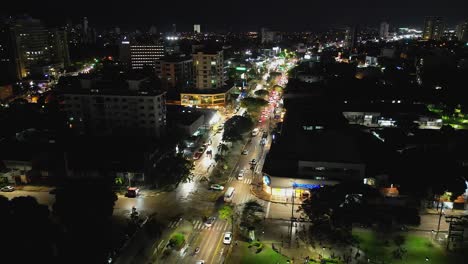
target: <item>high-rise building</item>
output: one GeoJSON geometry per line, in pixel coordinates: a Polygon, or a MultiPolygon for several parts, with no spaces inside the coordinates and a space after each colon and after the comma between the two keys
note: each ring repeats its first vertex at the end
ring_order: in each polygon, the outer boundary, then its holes
{"type": "Polygon", "coordinates": [[[223,87],[225,83],[224,63],[223,50],[215,50],[203,49],[201,50],[196,50],[192,55],[193,59],[194,75],[195,87],[199,89],[214,89],[223,87]]]}
{"type": "Polygon", "coordinates": [[[379,37],[382,39],[384,39],[388,38],[389,32],[389,23],[385,22],[381,22],[380,27],[379,33],[379,37]]]}
{"type": "Polygon", "coordinates": [[[154,68],[156,59],[158,60],[165,55],[165,50],[164,45],[160,44],[132,44],[128,41],[122,41],[120,48],[120,53],[122,58],[122,54],[128,55],[129,62],[127,62],[132,69],[142,69],[146,66],[150,66],[150,67],[154,68]]]}
{"type": "Polygon", "coordinates": [[[261,28],[261,42],[262,44],[269,43],[276,43],[281,41],[282,39],[282,37],[280,33],[276,31],[272,31],[267,28],[261,28]]]}
{"type": "Polygon", "coordinates": [[[104,134],[108,133],[112,134],[119,131],[124,132],[138,133],[147,136],[159,137],[163,134],[166,124],[166,116],[165,93],[151,87],[144,78],[133,77],[126,80],[127,84],[124,86],[115,80],[85,79],[80,80],[79,87],[74,87],[64,88],[62,92],[64,99],[65,107],[69,120],[69,126],[85,134],[104,134]]]}
{"type": "Polygon", "coordinates": [[[157,35],[157,27],[153,25],[152,25],[149,30],[149,32],[148,30],[149,35],[157,35]]]}
{"type": "Polygon", "coordinates": [[[177,31],[176,24],[174,24],[176,23],[172,24],[172,33],[176,33],[177,31]]]}
{"type": "Polygon", "coordinates": [[[4,26],[3,33],[2,42],[6,42],[2,46],[8,47],[8,52],[10,59],[14,61],[14,65],[8,68],[15,71],[15,75],[19,79],[35,74],[52,75],[56,74],[59,69],[69,64],[68,42],[66,34],[63,30],[55,29],[48,29],[42,25],[40,20],[29,18],[22,18],[14,21],[9,24],[4,26]]]}
{"type": "Polygon", "coordinates": [[[6,24],[0,24],[0,80],[0,84],[6,82],[13,82],[17,80],[22,78],[21,74],[21,70],[16,42],[16,38],[14,32],[10,26],[6,24]]]}
{"type": "Polygon", "coordinates": [[[456,29],[456,33],[458,40],[464,42],[468,42],[468,21],[466,21],[462,23],[458,25],[457,25],[456,29]]]}
{"type": "Polygon", "coordinates": [[[88,21],[87,17],[84,17],[83,20],[83,32],[85,36],[88,32],[88,21]]]}
{"type": "Polygon", "coordinates": [[[197,34],[201,33],[201,31],[200,24],[194,24],[194,33],[198,33],[197,34]]]}
{"type": "Polygon", "coordinates": [[[428,40],[440,40],[444,33],[445,29],[445,24],[442,17],[426,17],[424,25],[423,35],[423,39],[428,40]]]}
{"type": "Polygon", "coordinates": [[[166,56],[155,62],[155,67],[156,75],[161,79],[162,83],[168,87],[177,87],[175,86],[183,87],[187,87],[193,80],[193,62],[191,57],[179,56],[166,56]]]}
{"type": "Polygon", "coordinates": [[[359,42],[359,34],[360,30],[359,25],[358,26],[357,24],[352,27],[347,28],[346,30],[346,34],[345,39],[346,45],[349,49],[353,49],[357,47],[359,42]]]}

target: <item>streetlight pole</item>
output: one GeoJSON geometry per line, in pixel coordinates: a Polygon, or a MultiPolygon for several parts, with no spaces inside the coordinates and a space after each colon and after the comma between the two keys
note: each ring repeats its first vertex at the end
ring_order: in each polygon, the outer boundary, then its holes
{"type": "Polygon", "coordinates": [[[292,188],[292,203],[291,214],[291,218],[290,235],[290,247],[292,247],[292,242],[293,228],[294,210],[294,206],[295,192],[294,183],[293,181],[292,188]]]}

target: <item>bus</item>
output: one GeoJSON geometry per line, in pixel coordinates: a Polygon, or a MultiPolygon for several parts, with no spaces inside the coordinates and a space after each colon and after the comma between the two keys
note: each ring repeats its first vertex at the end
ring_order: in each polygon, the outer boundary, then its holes
{"type": "Polygon", "coordinates": [[[224,197],[224,201],[227,202],[231,202],[234,194],[235,189],[233,188],[235,187],[229,187],[225,193],[224,197]]]}

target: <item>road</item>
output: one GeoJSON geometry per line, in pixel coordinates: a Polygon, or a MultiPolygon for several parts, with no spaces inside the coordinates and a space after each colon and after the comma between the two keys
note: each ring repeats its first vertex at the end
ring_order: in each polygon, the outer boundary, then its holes
{"type": "MultiPolygon", "coordinates": [[[[217,147],[222,139],[222,133],[212,133],[209,137],[210,145],[200,159],[195,161],[194,176],[193,181],[180,184],[174,191],[157,193],[143,191],[141,196],[136,198],[130,198],[119,196],[114,207],[114,216],[128,216],[134,205],[141,214],[156,214],[158,220],[163,222],[169,230],[177,228],[180,224],[180,216],[192,226],[193,231],[188,241],[189,247],[186,255],[178,258],[176,263],[193,263],[197,260],[202,259],[208,264],[222,262],[230,246],[223,244],[223,234],[232,230],[231,224],[226,221],[217,219],[213,226],[208,228],[204,226],[204,221],[207,217],[217,213],[217,209],[223,204],[222,192],[209,190],[208,182],[199,181],[204,177],[209,178],[213,168],[213,159],[217,153],[217,147]],[[200,252],[196,255],[192,254],[196,247],[200,247],[200,252]],[[205,154],[207,150],[212,150],[212,158],[205,154]]],[[[248,151],[248,155],[242,155],[228,179],[225,189],[231,186],[235,188],[235,192],[232,203],[236,206],[236,210],[241,210],[242,204],[250,200],[254,199],[264,206],[267,217],[275,211],[270,209],[276,205],[258,199],[250,192],[252,183],[261,180],[261,171],[265,157],[271,143],[270,129],[274,124],[274,116],[273,112],[278,106],[279,98],[270,98],[271,102],[264,110],[257,125],[261,131],[257,136],[253,136],[245,147],[248,151]],[[238,180],[237,176],[242,168],[246,171],[242,180],[238,180]],[[266,144],[261,144],[263,132],[268,133],[266,144]],[[251,170],[249,162],[254,158],[258,164],[251,170]]],[[[30,192],[16,191],[3,194],[9,198],[19,196],[30,195],[36,197],[39,203],[51,206],[55,202],[55,197],[46,192],[30,192]]],[[[227,116],[221,116],[220,124],[226,120],[227,116]]],[[[241,109],[237,114],[242,114],[245,109],[241,109]]],[[[262,89],[262,84],[255,88],[262,89]]]]}

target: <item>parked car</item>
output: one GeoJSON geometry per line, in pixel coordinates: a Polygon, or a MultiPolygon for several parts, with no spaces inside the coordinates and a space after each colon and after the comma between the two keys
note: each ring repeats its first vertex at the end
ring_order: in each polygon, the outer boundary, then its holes
{"type": "Polygon", "coordinates": [[[194,264],[205,264],[205,261],[203,260],[199,260],[194,264]]]}
{"type": "Polygon", "coordinates": [[[258,164],[257,163],[256,159],[252,159],[249,163],[249,164],[254,165],[258,164]]]}
{"type": "Polygon", "coordinates": [[[232,234],[231,232],[227,232],[224,234],[223,243],[227,245],[231,244],[232,240],[232,234]]]}
{"type": "Polygon", "coordinates": [[[217,184],[212,184],[210,187],[210,189],[214,190],[218,190],[220,191],[224,190],[224,186],[217,184]]]}
{"type": "Polygon", "coordinates": [[[212,226],[216,219],[216,217],[212,216],[207,219],[207,220],[204,224],[205,226],[210,227],[212,226]]]}
{"type": "Polygon", "coordinates": [[[242,155],[246,155],[250,152],[249,151],[248,149],[245,149],[242,151],[242,155]]]}
{"type": "Polygon", "coordinates": [[[15,191],[15,188],[12,186],[5,186],[1,188],[0,191],[5,192],[11,192],[15,191]]]}
{"type": "Polygon", "coordinates": [[[139,188],[135,187],[129,187],[127,188],[126,197],[135,197],[139,196],[140,192],[139,188]]]}

